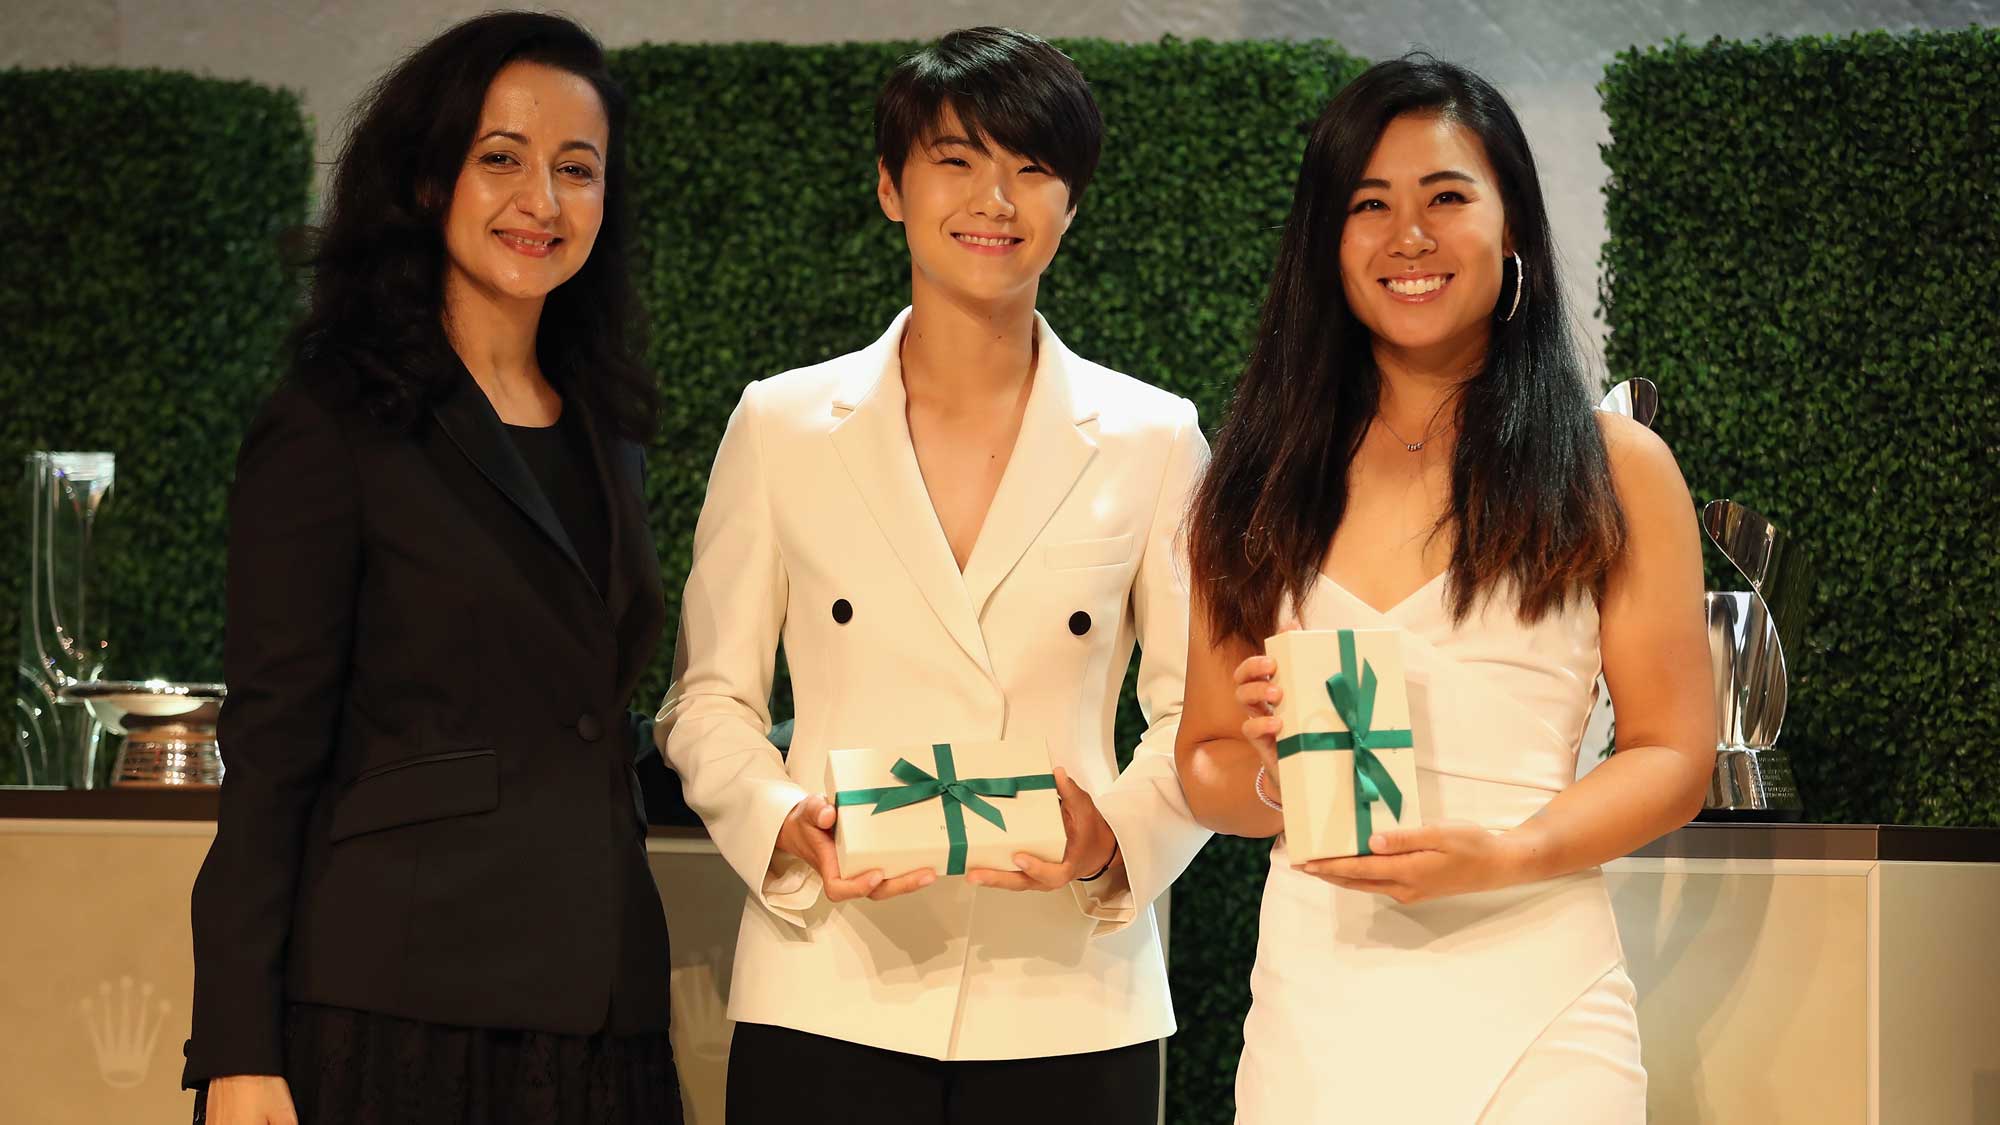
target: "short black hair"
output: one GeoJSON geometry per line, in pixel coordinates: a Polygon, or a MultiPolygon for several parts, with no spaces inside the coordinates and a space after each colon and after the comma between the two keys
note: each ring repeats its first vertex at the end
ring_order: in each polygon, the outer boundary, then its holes
{"type": "Polygon", "coordinates": [[[921,144],[936,128],[946,109],[953,110],[973,141],[986,141],[1033,159],[1064,180],[1074,207],[1097,170],[1103,135],[1102,117],[1084,76],[1068,56],[1041,38],[1013,29],[986,26],[956,30],[901,60],[878,95],[875,114],[876,152],[897,188],[911,149],[921,144]]]}

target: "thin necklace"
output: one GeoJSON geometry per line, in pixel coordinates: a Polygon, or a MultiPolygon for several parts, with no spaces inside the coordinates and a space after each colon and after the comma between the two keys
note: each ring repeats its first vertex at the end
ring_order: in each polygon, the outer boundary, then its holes
{"type": "MultiPolygon", "coordinates": [[[[1399,443],[1403,444],[1408,452],[1414,453],[1422,450],[1435,434],[1428,426],[1422,439],[1413,443],[1406,440],[1388,423],[1385,417],[1378,412],[1376,418],[1383,426],[1399,443]]],[[[1439,413],[1434,413],[1432,423],[1436,422],[1439,413]]]]}

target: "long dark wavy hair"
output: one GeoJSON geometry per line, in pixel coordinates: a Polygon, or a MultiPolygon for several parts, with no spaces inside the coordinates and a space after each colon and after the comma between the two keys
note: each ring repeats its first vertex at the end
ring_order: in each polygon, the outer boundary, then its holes
{"type": "Polygon", "coordinates": [[[1624,543],[1625,527],[1563,303],[1547,216],[1529,146],[1514,113],[1491,84],[1460,66],[1417,54],[1374,65],[1337,94],[1312,127],[1254,345],[1190,512],[1188,534],[1194,583],[1213,636],[1259,644],[1275,626],[1282,601],[1303,606],[1346,506],[1349,469],[1374,416],[1380,387],[1368,330],[1346,305],[1338,254],[1350,198],[1384,129],[1408,113],[1438,113],[1478,136],[1497,175],[1504,211],[1523,270],[1506,267],[1484,365],[1456,393],[1458,438],[1450,473],[1450,503],[1436,530],[1454,536],[1446,600],[1460,621],[1504,578],[1516,580],[1520,618],[1533,621],[1581,591],[1599,592],[1624,543]],[[1523,273],[1527,281],[1516,316],[1501,321],[1523,273]]]}
{"type": "Polygon", "coordinates": [[[658,386],[642,362],[644,325],[629,272],[631,227],[625,151],[626,99],[608,72],[602,46],[584,29],[563,17],[512,11],[490,13],[458,24],[413,52],[379,81],[355,109],[351,130],[336,164],[323,223],[309,238],[310,289],[307,310],[289,339],[293,369],[308,378],[341,384],[373,414],[390,425],[409,426],[453,385],[460,367],[444,330],[445,218],[492,79],[510,62],[529,61],[561,69],[589,81],[603,103],[609,125],[602,226],[586,262],[573,277],[548,294],[537,332],[537,356],[545,375],[563,394],[580,396],[592,413],[632,440],[649,441],[657,414],[658,386]]]}

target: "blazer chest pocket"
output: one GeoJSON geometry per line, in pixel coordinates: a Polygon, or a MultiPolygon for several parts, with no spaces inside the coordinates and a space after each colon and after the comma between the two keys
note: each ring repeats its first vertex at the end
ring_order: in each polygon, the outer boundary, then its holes
{"type": "Polygon", "coordinates": [[[1049,568],[1059,570],[1079,569],[1120,565],[1128,561],[1134,537],[1129,534],[1110,538],[1082,540],[1048,544],[1045,557],[1049,568]]]}
{"type": "Polygon", "coordinates": [[[330,818],[328,842],[337,842],[366,833],[440,819],[492,811],[499,806],[497,758],[493,749],[467,749],[418,757],[376,767],[358,775],[338,801],[330,818]]]}

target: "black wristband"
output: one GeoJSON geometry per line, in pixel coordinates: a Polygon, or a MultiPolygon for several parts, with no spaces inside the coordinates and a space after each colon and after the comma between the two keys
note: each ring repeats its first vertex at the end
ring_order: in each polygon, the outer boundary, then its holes
{"type": "Polygon", "coordinates": [[[1100,869],[1092,875],[1079,878],[1077,882],[1087,882],[1094,881],[1102,877],[1116,861],[1120,853],[1120,846],[1114,838],[1114,848],[1111,855],[1100,869]]]}

